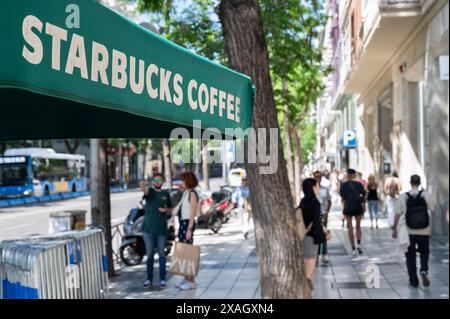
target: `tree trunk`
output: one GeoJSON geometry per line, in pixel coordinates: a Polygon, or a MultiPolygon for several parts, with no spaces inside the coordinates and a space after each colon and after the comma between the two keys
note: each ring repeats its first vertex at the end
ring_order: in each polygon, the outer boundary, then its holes
{"type": "MultiPolygon", "coordinates": [[[[297,190],[295,187],[294,176],[294,165],[292,145],[291,136],[292,138],[292,126],[290,122],[288,105],[285,101],[284,112],[284,122],[283,124],[285,133],[286,149],[287,153],[286,157],[287,161],[287,171],[290,184],[291,193],[293,198],[296,198],[296,194],[297,190]]],[[[283,96],[286,97],[288,90],[288,83],[283,79],[282,88],[283,96]]]]}
{"type": "Polygon", "coordinates": [[[301,181],[302,171],[302,167],[301,162],[302,164],[301,155],[302,151],[301,146],[301,141],[298,132],[297,128],[293,127],[292,134],[294,141],[295,148],[294,151],[294,181],[296,192],[295,196],[294,198],[296,203],[300,203],[301,181]]]}
{"type": "Polygon", "coordinates": [[[168,139],[163,139],[162,142],[163,151],[164,171],[165,180],[170,187],[172,187],[173,182],[172,181],[172,172],[170,154],[170,144],[168,139]]]}
{"type": "Polygon", "coordinates": [[[207,189],[205,190],[210,190],[209,170],[209,165],[208,160],[209,156],[207,147],[208,145],[208,141],[206,140],[202,140],[202,171],[204,186],[207,189]]]}
{"type": "Polygon", "coordinates": [[[106,246],[106,250],[108,262],[108,276],[115,276],[113,258],[111,226],[110,190],[109,185],[108,163],[107,158],[106,139],[91,139],[91,174],[90,178],[91,182],[91,214],[92,224],[95,225],[101,226],[104,231],[106,246]]]}
{"type": "MultiPolygon", "coordinates": [[[[278,170],[276,174],[260,174],[259,169],[261,164],[246,163],[246,168],[250,183],[252,212],[254,217],[255,231],[261,278],[261,298],[306,298],[310,295],[307,287],[300,238],[288,225],[288,221],[294,219],[292,195],[290,191],[285,159],[283,155],[283,146],[278,135],[278,170]]],[[[219,16],[223,29],[225,48],[232,68],[251,77],[257,89],[254,102],[253,125],[255,129],[262,128],[279,128],[272,84],[270,76],[268,51],[265,39],[258,0],[221,0],[219,7],[219,16]]],[[[267,137],[267,144],[271,140],[267,137]]]]}
{"type": "Polygon", "coordinates": [[[70,154],[74,154],[76,153],[78,148],[80,144],[80,140],[75,138],[73,146],[71,143],[71,140],[69,140],[65,139],[64,142],[67,149],[70,154]]]}
{"type": "Polygon", "coordinates": [[[118,153],[119,159],[119,163],[118,167],[119,175],[118,181],[120,185],[118,186],[123,186],[123,147],[121,142],[119,140],[119,149],[118,153]]]}

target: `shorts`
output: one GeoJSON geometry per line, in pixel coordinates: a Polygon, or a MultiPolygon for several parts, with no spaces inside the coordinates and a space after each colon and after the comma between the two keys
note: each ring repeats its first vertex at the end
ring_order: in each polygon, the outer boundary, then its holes
{"type": "Polygon", "coordinates": [[[357,212],[353,211],[345,211],[344,210],[343,215],[353,217],[361,216],[364,215],[364,211],[357,212]]]}
{"type": "Polygon", "coordinates": [[[314,243],[314,238],[310,236],[305,236],[302,243],[303,249],[303,258],[306,259],[313,259],[317,258],[318,252],[318,247],[320,246],[314,243]]]}
{"type": "Polygon", "coordinates": [[[190,241],[186,240],[186,234],[188,230],[189,220],[190,219],[183,219],[185,220],[180,220],[179,223],[178,241],[182,243],[191,244],[193,244],[193,238],[195,230],[195,222],[193,226],[192,237],[190,241]]]}

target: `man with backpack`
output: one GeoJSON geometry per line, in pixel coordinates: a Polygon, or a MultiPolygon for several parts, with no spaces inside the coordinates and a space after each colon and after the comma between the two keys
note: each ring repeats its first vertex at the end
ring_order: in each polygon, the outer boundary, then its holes
{"type": "Polygon", "coordinates": [[[396,215],[394,224],[392,228],[393,232],[393,238],[397,239],[397,227],[401,216],[404,214],[408,231],[410,244],[406,253],[405,252],[410,285],[416,288],[419,286],[416,264],[416,253],[419,252],[421,265],[420,274],[424,288],[430,285],[428,274],[429,244],[430,230],[430,219],[429,214],[434,208],[433,202],[426,191],[421,188],[421,180],[419,175],[413,175],[410,180],[411,190],[401,195],[396,206],[396,215]]]}

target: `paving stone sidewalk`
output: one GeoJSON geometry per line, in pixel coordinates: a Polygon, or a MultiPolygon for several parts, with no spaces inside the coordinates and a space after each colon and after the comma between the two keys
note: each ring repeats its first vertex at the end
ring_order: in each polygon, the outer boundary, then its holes
{"type": "MultiPolygon", "coordinates": [[[[313,297],[318,299],[428,299],[449,298],[449,255],[448,238],[431,238],[431,251],[429,263],[429,270],[431,286],[427,288],[422,287],[418,288],[409,287],[404,253],[399,250],[398,244],[390,238],[391,233],[386,218],[382,218],[379,223],[379,229],[371,229],[370,220],[367,215],[362,223],[362,247],[364,254],[359,257],[352,257],[349,243],[347,230],[342,228],[341,214],[339,206],[335,205],[334,210],[329,220],[329,227],[333,233],[333,239],[328,243],[330,266],[318,266],[315,277],[313,297]],[[375,274],[379,269],[379,288],[373,289],[367,289],[366,280],[369,273],[375,274]]],[[[420,266],[419,257],[417,261],[418,269],[420,266]]]]}
{"type": "MultiPolygon", "coordinates": [[[[141,265],[133,267],[125,267],[118,271],[119,276],[111,279],[109,299],[138,299],[157,298],[180,299],[249,299],[260,298],[259,281],[259,270],[254,237],[252,233],[246,241],[240,230],[238,217],[233,217],[216,235],[208,230],[196,230],[194,237],[195,244],[201,246],[201,257],[200,270],[196,279],[197,290],[182,291],[174,286],[181,277],[168,274],[168,285],[165,289],[154,288],[150,290],[142,287],[146,271],[145,260],[141,265]]],[[[158,275],[158,265],[155,257],[155,276],[158,275]]],[[[155,277],[155,284],[159,283],[159,278],[155,277]]]]}
{"type": "MultiPolygon", "coordinates": [[[[399,251],[398,246],[390,237],[385,217],[379,221],[379,229],[370,229],[370,222],[367,218],[362,221],[363,230],[362,245],[365,255],[355,258],[351,256],[347,236],[347,231],[342,228],[339,207],[335,206],[328,225],[333,233],[333,238],[329,243],[329,251],[330,265],[318,267],[314,280],[313,298],[318,299],[422,299],[449,298],[448,238],[431,239],[430,273],[431,288],[409,288],[404,254],[399,251]],[[380,287],[376,289],[368,289],[365,282],[369,270],[373,272],[373,264],[379,268],[380,287]]],[[[151,290],[141,287],[145,277],[145,262],[136,267],[127,267],[117,272],[121,275],[111,279],[109,299],[134,299],[159,298],[182,299],[260,299],[258,258],[257,260],[254,236],[250,236],[248,240],[244,240],[240,230],[238,218],[234,217],[216,235],[206,230],[198,230],[195,235],[195,243],[201,246],[201,266],[197,280],[197,290],[181,291],[174,286],[179,277],[168,277],[168,288],[151,290]]],[[[158,268],[155,260],[155,276],[158,268]]]]}

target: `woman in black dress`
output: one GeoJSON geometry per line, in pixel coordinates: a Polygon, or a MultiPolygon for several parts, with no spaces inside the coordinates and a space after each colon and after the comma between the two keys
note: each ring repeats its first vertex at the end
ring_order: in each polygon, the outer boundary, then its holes
{"type": "Polygon", "coordinates": [[[304,196],[300,202],[300,206],[303,216],[304,223],[306,228],[309,229],[302,243],[303,249],[303,254],[306,270],[306,276],[308,280],[309,287],[313,289],[312,281],[315,270],[319,244],[325,243],[327,234],[325,234],[321,221],[321,209],[319,200],[317,198],[320,194],[320,186],[317,180],[312,178],[308,178],[303,181],[303,190],[304,196]]]}

